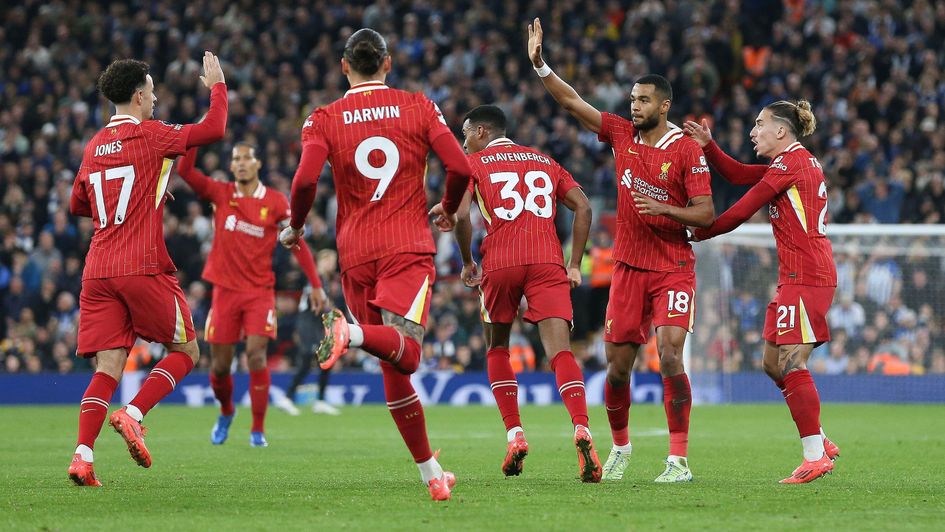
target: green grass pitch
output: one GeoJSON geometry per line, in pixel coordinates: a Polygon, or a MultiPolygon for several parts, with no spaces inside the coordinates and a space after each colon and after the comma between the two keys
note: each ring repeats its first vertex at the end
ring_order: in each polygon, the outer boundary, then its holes
{"type": "MultiPolygon", "coordinates": [[[[495,407],[426,408],[431,444],[442,449],[441,462],[459,478],[450,503],[432,503],[385,407],[344,408],[340,417],[315,416],[308,412],[296,418],[271,410],[267,425],[269,449],[248,447],[249,411],[241,408],[225,446],[213,447],[208,436],[217,411],[210,408],[160,407],[148,416],[148,443],[155,464],[148,471],[133,464],[120,438],[106,425],[96,447],[96,469],[104,489],[75,488],[65,475],[74,445],[77,407],[3,407],[0,416],[0,472],[0,529],[7,530],[365,530],[633,530],[940,529],[945,513],[945,406],[825,405],[823,418],[828,434],[843,450],[833,474],[806,486],[782,486],[776,483],[800,463],[800,444],[785,405],[698,406],[693,410],[689,457],[696,481],[685,485],[655,485],[668,446],[662,407],[635,404],[630,414],[634,455],[624,481],[587,486],[576,480],[576,457],[564,407],[525,407],[522,412],[531,450],[522,476],[505,479],[499,471],[506,439],[495,407]]],[[[611,442],[603,408],[591,409],[591,426],[603,462],[611,442]]]]}

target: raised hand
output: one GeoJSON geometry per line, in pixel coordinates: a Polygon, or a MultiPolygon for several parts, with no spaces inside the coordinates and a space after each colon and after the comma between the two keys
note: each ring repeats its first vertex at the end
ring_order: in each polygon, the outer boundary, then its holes
{"type": "Polygon", "coordinates": [[[683,133],[694,139],[703,148],[712,141],[712,135],[707,119],[703,119],[701,124],[691,120],[686,121],[683,126],[683,133]]]}
{"type": "Polygon", "coordinates": [[[532,24],[528,24],[528,35],[527,50],[529,57],[535,68],[543,67],[544,63],[542,56],[542,48],[543,32],[539,18],[535,18],[532,24]]]}
{"type": "Polygon", "coordinates": [[[215,84],[221,82],[225,83],[225,79],[219,60],[215,55],[208,51],[205,51],[203,58],[203,67],[204,75],[200,76],[201,80],[207,88],[211,88],[215,84]]]}

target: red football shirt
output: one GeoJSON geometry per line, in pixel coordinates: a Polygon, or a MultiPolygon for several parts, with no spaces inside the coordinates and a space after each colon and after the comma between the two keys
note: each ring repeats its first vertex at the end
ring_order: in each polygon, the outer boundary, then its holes
{"type": "Polygon", "coordinates": [[[520,265],[549,263],[563,265],[562,245],[556,234],[555,221],[557,202],[578,185],[570,174],[549,156],[531,148],[517,145],[506,137],[491,141],[484,150],[468,156],[473,171],[470,187],[487,224],[487,233],[481,249],[483,270],[488,271],[520,265]]]}
{"type": "Polygon", "coordinates": [[[202,274],[204,279],[216,285],[236,290],[271,290],[275,284],[275,276],[272,267],[272,257],[282,222],[290,217],[288,200],[281,192],[267,188],[260,182],[251,196],[243,196],[234,182],[219,182],[192,168],[188,182],[200,197],[212,202],[214,209],[214,240],[202,274]]]}
{"type": "Polygon", "coordinates": [[[302,127],[302,145],[321,145],[327,149],[338,201],[337,238],[340,266],[349,268],[398,253],[435,254],[435,247],[428,222],[425,177],[427,157],[433,141],[441,135],[451,134],[437,106],[421,93],[412,93],[390,88],[380,82],[367,82],[353,87],[340,99],[313,112],[302,127]]]}
{"type": "Polygon", "coordinates": [[[795,142],[782,153],[773,159],[762,179],[779,194],[769,203],[769,216],[776,242],[779,262],[779,284],[799,284],[813,286],[837,286],[837,274],[830,241],[826,236],[827,190],[821,164],[802,144],[795,142]]]}
{"type": "Polygon", "coordinates": [[[108,125],[94,135],[86,146],[82,162],[73,187],[73,196],[80,205],[87,206],[94,223],[94,231],[84,267],[83,279],[104,278],[134,275],[150,275],[177,271],[166,250],[163,232],[163,210],[168,180],[174,159],[185,152],[190,125],[176,125],[154,120],[140,122],[129,115],[114,115],[108,125]]]}
{"type": "Polygon", "coordinates": [[[611,145],[615,154],[618,207],[614,245],[614,259],[636,268],[654,271],[694,271],[695,258],[684,225],[663,216],[648,216],[639,214],[632,197],[631,190],[679,208],[687,206],[691,198],[711,194],[709,167],[697,143],[684,135],[681,129],[673,127],[653,148],[643,143],[632,122],[610,113],[602,113],[602,124],[598,139],[611,145]]]}

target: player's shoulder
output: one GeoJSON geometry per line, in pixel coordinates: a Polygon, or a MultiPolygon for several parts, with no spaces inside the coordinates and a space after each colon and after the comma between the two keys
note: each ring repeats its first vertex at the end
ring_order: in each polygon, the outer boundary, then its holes
{"type": "Polygon", "coordinates": [[[774,157],[769,165],[769,171],[781,174],[794,174],[812,166],[813,155],[801,144],[796,142],[787,147],[783,152],[774,157]]]}
{"type": "Polygon", "coordinates": [[[674,133],[676,137],[672,144],[675,144],[678,151],[687,154],[695,152],[702,154],[702,149],[698,142],[683,133],[682,130],[677,128],[677,129],[674,133]]]}
{"type": "Polygon", "coordinates": [[[156,119],[141,121],[137,126],[137,127],[146,132],[172,132],[170,131],[178,132],[182,130],[184,126],[183,124],[178,124],[156,119]]]}

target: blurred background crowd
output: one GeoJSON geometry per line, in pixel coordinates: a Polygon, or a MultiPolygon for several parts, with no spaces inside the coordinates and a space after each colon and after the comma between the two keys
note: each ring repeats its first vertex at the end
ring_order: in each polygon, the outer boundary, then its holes
{"type": "MultiPolygon", "coordinates": [[[[648,72],[664,74],[675,87],[670,120],[707,119],[723,149],[745,162],[754,158],[747,135],[759,107],[781,98],[811,100],[820,128],[803,142],[822,161],[829,183],[829,223],[945,224],[945,3],[925,0],[747,0],[473,1],[379,0],[375,2],[212,0],[136,0],[118,3],[90,0],[26,0],[0,5],[0,339],[0,372],[77,371],[89,365],[73,356],[83,260],[93,223],[68,214],[69,192],[86,143],[113,111],[95,90],[97,76],[113,58],[132,57],[149,62],[156,85],[156,118],[172,122],[195,122],[208,105],[208,93],[198,79],[203,49],[220,54],[231,95],[226,140],[201,152],[198,167],[218,179],[227,180],[230,149],[237,140],[257,145],[264,183],[287,194],[300,152],[300,126],[312,109],[341,97],[348,86],[338,65],[344,40],[359,27],[374,27],[386,37],[395,62],[388,85],[425,94],[439,104],[450,127],[458,134],[463,114],[481,103],[495,103],[507,111],[512,139],[550,154],[574,174],[592,200],[596,221],[584,263],[585,285],[575,292],[575,352],[588,370],[605,365],[601,329],[609,284],[611,235],[615,204],[614,161],[609,148],[580,127],[546,95],[525,54],[525,23],[540,15],[545,31],[545,57],[554,69],[597,108],[627,116],[627,96],[635,79],[648,72]]],[[[831,373],[945,373],[942,236],[899,238],[850,237],[835,241],[841,283],[830,317],[835,339],[814,357],[814,370],[831,373]]],[[[739,371],[760,368],[760,330],[776,274],[774,248],[758,243],[700,248],[700,301],[693,340],[693,370],[739,371]]],[[[483,370],[485,357],[476,294],[456,281],[461,264],[451,236],[438,236],[437,282],[424,351],[429,368],[483,370]]],[[[165,217],[165,238],[200,330],[206,317],[211,289],[199,279],[212,234],[210,209],[175,177],[165,217]]],[[[288,368],[308,352],[295,339],[298,299],[305,282],[289,253],[277,251],[279,339],[271,345],[270,360],[274,368],[288,368]]],[[[336,209],[330,171],[325,168],[306,234],[331,297],[342,306],[333,234],[336,209]]],[[[534,326],[518,323],[511,339],[516,368],[525,371],[547,367],[534,326]]],[[[714,200],[719,214],[745,191],[713,177],[714,200]]],[[[444,173],[434,157],[427,173],[431,203],[440,197],[444,173]]],[[[372,370],[373,359],[353,351],[343,366],[372,370]]],[[[159,352],[137,345],[131,364],[147,365],[159,352]]],[[[655,347],[648,346],[638,362],[642,370],[654,367],[655,347]]],[[[557,221],[566,239],[571,218],[563,211],[557,221]]],[[[484,233],[481,220],[475,219],[478,241],[484,233]]]]}

